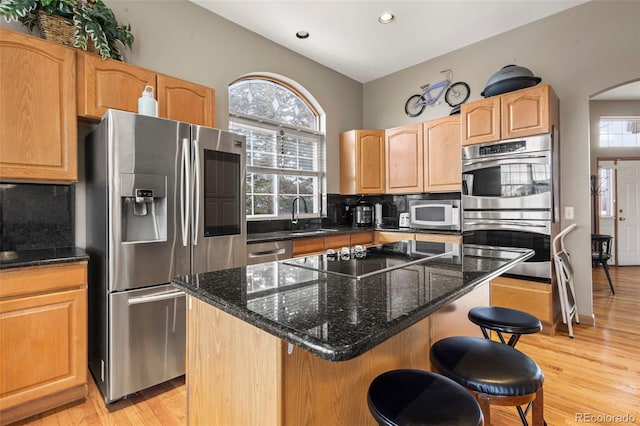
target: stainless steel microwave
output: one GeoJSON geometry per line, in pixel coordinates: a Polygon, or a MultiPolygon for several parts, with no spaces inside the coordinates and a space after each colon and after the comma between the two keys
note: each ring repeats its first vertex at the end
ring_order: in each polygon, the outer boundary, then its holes
{"type": "Polygon", "coordinates": [[[414,200],[409,202],[410,218],[410,228],[457,231],[461,229],[460,222],[460,200],[414,200]]]}

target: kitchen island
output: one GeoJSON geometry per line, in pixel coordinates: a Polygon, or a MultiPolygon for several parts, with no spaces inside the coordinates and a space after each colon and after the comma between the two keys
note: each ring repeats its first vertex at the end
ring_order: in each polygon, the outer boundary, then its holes
{"type": "MultiPolygon", "coordinates": [[[[187,391],[189,424],[222,424],[227,425],[374,424],[366,403],[367,388],[373,378],[384,371],[399,368],[429,369],[428,353],[432,338],[431,315],[479,288],[514,265],[532,256],[534,251],[522,249],[493,249],[450,244],[443,245],[440,254],[406,265],[396,256],[375,260],[381,265],[381,272],[358,279],[359,271],[352,271],[353,277],[328,270],[329,263],[339,261],[323,255],[192,275],[175,279],[173,284],[188,293],[187,326],[187,391]]],[[[397,250],[411,254],[417,242],[401,242],[393,245],[397,250]]]]}

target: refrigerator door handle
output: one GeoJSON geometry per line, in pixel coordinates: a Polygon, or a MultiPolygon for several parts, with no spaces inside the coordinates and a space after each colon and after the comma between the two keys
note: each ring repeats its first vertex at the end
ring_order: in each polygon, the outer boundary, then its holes
{"type": "Polygon", "coordinates": [[[180,185],[181,222],[182,234],[182,242],[185,247],[188,245],[189,211],[188,192],[190,188],[190,176],[189,169],[190,171],[189,158],[189,140],[184,137],[182,145],[182,151],[181,170],[180,174],[181,178],[180,185]]]}
{"type": "Polygon", "coordinates": [[[194,218],[193,223],[193,227],[192,242],[194,246],[197,245],[198,235],[199,221],[200,199],[200,187],[201,183],[200,170],[200,152],[198,140],[194,138],[194,180],[195,190],[193,196],[195,203],[193,210],[194,218]]]}
{"type": "Polygon", "coordinates": [[[185,293],[182,291],[173,291],[171,292],[158,294],[154,295],[133,297],[127,300],[128,305],[133,305],[145,303],[165,300],[174,299],[185,296],[185,293]]]}

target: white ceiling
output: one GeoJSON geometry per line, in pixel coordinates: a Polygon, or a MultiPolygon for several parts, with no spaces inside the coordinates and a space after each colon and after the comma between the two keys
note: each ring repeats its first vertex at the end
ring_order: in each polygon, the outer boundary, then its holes
{"type": "Polygon", "coordinates": [[[363,83],[376,79],[463,47],[581,4],[587,0],[345,0],[341,1],[319,0],[296,0],[282,1],[260,0],[189,0],[239,25],[319,63],[363,83]],[[385,11],[393,13],[396,18],[395,22],[385,25],[378,23],[378,16],[385,11]],[[302,30],[309,32],[310,37],[304,40],[296,39],[296,33],[302,30]]]}

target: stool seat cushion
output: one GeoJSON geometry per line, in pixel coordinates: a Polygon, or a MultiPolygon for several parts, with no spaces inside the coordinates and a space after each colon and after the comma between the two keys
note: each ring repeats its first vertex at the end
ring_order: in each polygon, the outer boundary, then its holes
{"type": "Polygon", "coordinates": [[[396,425],[482,425],[483,417],[479,404],[467,390],[453,381],[441,375],[421,370],[403,369],[385,372],[374,379],[370,385],[368,393],[368,403],[370,411],[380,424],[389,426],[396,425]]]}
{"type": "Polygon", "coordinates": [[[539,332],[542,328],[541,320],[530,314],[522,311],[501,307],[475,307],[470,310],[468,314],[469,320],[479,326],[498,331],[513,334],[530,334],[539,332]]]}
{"type": "Polygon", "coordinates": [[[433,344],[430,351],[430,358],[434,369],[465,387],[477,392],[500,396],[523,396],[537,392],[543,385],[544,377],[542,371],[533,360],[521,352],[507,345],[481,338],[461,336],[455,336],[442,339],[433,344]]]}

